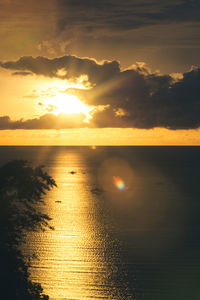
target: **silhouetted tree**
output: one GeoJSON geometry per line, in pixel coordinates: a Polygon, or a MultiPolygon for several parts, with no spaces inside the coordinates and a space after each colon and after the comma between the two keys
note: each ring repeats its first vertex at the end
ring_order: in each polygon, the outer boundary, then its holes
{"type": "Polygon", "coordinates": [[[43,230],[47,227],[52,228],[49,224],[50,219],[49,216],[38,211],[37,204],[43,202],[42,196],[49,190],[56,185],[55,181],[43,170],[43,166],[41,166],[34,168],[26,161],[20,160],[14,160],[0,167],[0,262],[0,283],[1,287],[0,292],[0,298],[4,299],[23,300],[27,300],[48,299],[48,296],[42,294],[42,287],[38,284],[32,283],[29,276],[28,266],[19,248],[20,244],[24,241],[25,235],[27,231],[43,230]]]}

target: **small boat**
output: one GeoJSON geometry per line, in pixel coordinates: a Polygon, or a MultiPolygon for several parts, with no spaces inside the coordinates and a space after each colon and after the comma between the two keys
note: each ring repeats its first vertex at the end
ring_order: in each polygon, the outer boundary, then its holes
{"type": "Polygon", "coordinates": [[[77,172],[73,171],[68,172],[73,175],[76,174],[76,173],[77,172]]]}
{"type": "Polygon", "coordinates": [[[103,193],[105,191],[103,189],[96,187],[92,189],[91,188],[91,192],[94,194],[99,195],[103,193]]]}

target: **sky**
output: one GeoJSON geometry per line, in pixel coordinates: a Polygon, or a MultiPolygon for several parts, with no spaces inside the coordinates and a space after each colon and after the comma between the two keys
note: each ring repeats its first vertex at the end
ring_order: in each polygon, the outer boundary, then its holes
{"type": "Polygon", "coordinates": [[[0,0],[0,143],[4,145],[199,145],[200,109],[200,58],[199,54],[200,42],[200,0],[194,0],[76,0],[0,0]]]}

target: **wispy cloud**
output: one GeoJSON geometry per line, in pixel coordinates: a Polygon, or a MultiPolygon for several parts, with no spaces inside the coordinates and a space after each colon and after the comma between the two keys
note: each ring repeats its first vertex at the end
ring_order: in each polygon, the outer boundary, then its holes
{"type": "Polygon", "coordinates": [[[73,27],[79,27],[88,32],[94,31],[103,28],[119,31],[128,30],[150,25],[174,22],[189,22],[200,21],[200,17],[199,13],[200,8],[200,4],[198,0],[189,1],[185,0],[173,0],[162,1],[154,0],[150,1],[144,0],[127,1],[113,0],[95,0],[91,1],[87,0],[57,0],[58,13],[58,28],[62,30],[73,27]]]}

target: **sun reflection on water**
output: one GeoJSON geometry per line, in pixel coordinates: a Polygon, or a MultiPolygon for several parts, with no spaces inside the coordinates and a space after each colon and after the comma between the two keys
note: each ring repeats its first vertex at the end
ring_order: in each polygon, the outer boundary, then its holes
{"type": "Polygon", "coordinates": [[[89,175],[87,171],[87,165],[82,156],[72,152],[67,152],[56,158],[57,164],[53,166],[53,174],[51,174],[58,184],[58,188],[54,190],[47,195],[47,199],[48,204],[45,212],[53,218],[51,225],[55,226],[55,231],[48,231],[44,233],[35,233],[29,239],[29,244],[35,251],[38,259],[32,261],[32,265],[31,272],[33,280],[41,283],[45,293],[49,295],[51,299],[87,299],[91,298],[98,299],[119,299],[118,289],[112,279],[112,275],[118,271],[115,262],[117,254],[110,253],[108,259],[108,251],[115,251],[114,242],[109,240],[108,236],[103,229],[94,198],[90,191],[89,179],[89,175]]]}

